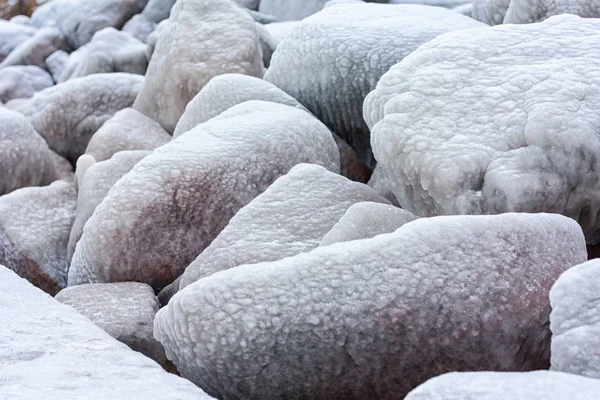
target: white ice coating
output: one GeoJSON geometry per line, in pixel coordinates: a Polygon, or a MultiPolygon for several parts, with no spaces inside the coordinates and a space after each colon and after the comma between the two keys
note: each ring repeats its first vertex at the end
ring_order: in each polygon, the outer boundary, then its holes
{"type": "Polygon", "coordinates": [[[575,375],[548,371],[535,371],[526,373],[510,372],[470,372],[450,373],[431,379],[410,393],[404,400],[589,400],[597,398],[600,388],[600,381],[575,375]]]}
{"type": "Polygon", "coordinates": [[[577,266],[570,269],[561,276],[552,288],[550,295],[552,310],[550,317],[550,327],[552,331],[552,339],[551,356],[552,370],[586,376],[592,378],[600,379],[600,307],[598,294],[600,290],[600,260],[596,259],[577,266]]]}
{"type": "Polygon", "coordinates": [[[110,399],[145,400],[151,399],[170,400],[210,400],[211,398],[190,382],[164,371],[159,365],[142,354],[132,351],[125,345],[115,340],[71,307],[61,304],[9,270],[0,265],[0,310],[0,380],[0,398],[7,400],[102,400],[110,399]]]}
{"type": "Polygon", "coordinates": [[[92,74],[81,78],[76,78],[36,93],[28,104],[25,114],[29,117],[38,133],[45,138],[51,149],[73,162],[84,152],[92,135],[109,119],[118,111],[132,105],[143,84],[144,77],[136,74],[119,73],[92,74]]]}
{"type": "Polygon", "coordinates": [[[368,239],[334,244],[275,262],[239,266],[204,278],[179,292],[158,313],[155,320],[155,337],[164,345],[168,358],[173,360],[181,374],[218,398],[249,398],[398,399],[431,377],[457,369],[525,371],[549,366],[549,290],[561,273],[587,259],[584,236],[578,224],[570,218],[552,214],[504,214],[496,216],[453,216],[416,219],[392,233],[368,239]]]}
{"type": "Polygon", "coordinates": [[[405,224],[412,221],[417,220],[416,216],[405,210],[391,205],[365,201],[351,205],[340,219],[323,238],[320,243],[320,246],[326,246],[341,242],[371,238],[381,234],[389,233],[393,232],[405,224]]]}
{"type": "Polygon", "coordinates": [[[0,263],[49,293],[54,294],[66,286],[68,269],[67,246],[71,226],[75,218],[76,196],[73,184],[62,181],[57,181],[48,186],[23,188],[0,197],[0,263]]]}
{"type": "Polygon", "coordinates": [[[278,179],[264,192],[239,211],[215,239],[186,269],[184,273],[174,284],[170,295],[197,281],[214,273],[241,265],[269,261],[274,261],[309,251],[319,246],[321,240],[340,218],[349,207],[358,202],[365,201],[388,203],[374,191],[364,184],[353,182],[318,165],[300,164],[291,169],[289,173],[278,179]]]}
{"type": "Polygon", "coordinates": [[[5,103],[11,100],[21,98],[30,98],[37,92],[54,85],[53,79],[48,72],[37,66],[12,66],[0,68],[0,101],[5,103]]]}
{"type": "Polygon", "coordinates": [[[89,42],[71,54],[58,81],[63,82],[70,79],[98,73],[123,72],[144,75],[148,66],[147,45],[128,33],[119,31],[110,27],[97,32],[89,42]]]}
{"type": "Polygon", "coordinates": [[[141,14],[138,14],[134,16],[123,26],[122,31],[128,33],[142,42],[146,43],[149,36],[154,30],[156,28],[157,24],[141,14]]]}
{"type": "Polygon", "coordinates": [[[522,24],[542,21],[552,16],[563,14],[572,14],[586,18],[596,18],[600,17],[600,2],[593,0],[473,0],[473,18],[492,25],[503,24],[522,24]]]}
{"type": "Polygon", "coordinates": [[[381,76],[390,68],[423,44],[443,33],[459,29],[475,28],[486,26],[481,23],[445,8],[416,5],[393,5],[356,2],[333,5],[304,20],[278,45],[264,79],[271,82],[298,100],[337,134],[353,146],[364,161],[373,164],[369,140],[369,130],[362,116],[364,98],[376,85],[381,76]]]}
{"type": "Polygon", "coordinates": [[[101,161],[109,159],[118,152],[126,150],[153,150],[167,143],[171,140],[171,136],[157,123],[134,109],[126,108],[116,113],[107,121],[100,128],[92,137],[88,144],[85,153],[93,156],[96,161],[101,161]]]}
{"type": "Polygon", "coordinates": [[[48,68],[45,61],[47,57],[56,51],[61,50],[68,50],[69,46],[64,36],[57,28],[47,27],[39,30],[30,38],[17,46],[0,64],[0,68],[13,65],[35,65],[45,69],[48,68]]]}
{"type": "Polygon", "coordinates": [[[2,62],[18,45],[24,42],[31,37],[38,31],[32,27],[26,26],[0,19],[0,62],[2,62]]]}
{"type": "Polygon", "coordinates": [[[187,104],[214,76],[226,73],[239,73],[259,77],[263,75],[262,53],[256,28],[253,19],[245,12],[229,0],[178,0],[173,7],[169,22],[161,32],[148,68],[145,84],[133,107],[158,122],[169,132],[173,131],[187,104]]]}
{"type": "Polygon", "coordinates": [[[123,281],[145,282],[159,290],[174,280],[214,239],[237,211],[265,190],[276,179],[300,163],[313,163],[321,165],[333,172],[339,172],[339,156],[337,148],[327,128],[310,114],[292,107],[274,103],[251,101],[236,106],[157,149],[139,163],[115,185],[85,225],[83,235],[76,248],[69,273],[69,284],[123,281]]]}
{"type": "Polygon", "coordinates": [[[492,214],[512,211],[560,213],[579,221],[589,242],[598,241],[600,230],[600,159],[596,154],[600,144],[600,121],[597,117],[600,109],[600,20],[563,15],[536,24],[499,26],[479,30],[448,33],[422,46],[383,76],[376,88],[365,100],[365,119],[372,128],[372,145],[376,159],[385,172],[402,207],[420,216],[448,214],[492,214]]]}

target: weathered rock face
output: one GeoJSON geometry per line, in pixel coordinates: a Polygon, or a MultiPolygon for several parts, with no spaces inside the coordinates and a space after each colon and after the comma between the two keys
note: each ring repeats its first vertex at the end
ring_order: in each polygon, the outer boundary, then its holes
{"type": "Polygon", "coordinates": [[[75,215],[76,194],[73,185],[63,181],[58,181],[48,186],[24,188],[0,197],[0,264],[4,265],[48,293],[55,294],[67,284],[68,261],[67,256],[67,246],[69,234],[75,215]]]}
{"type": "Polygon", "coordinates": [[[334,172],[339,172],[339,154],[328,129],[315,118],[302,110],[274,103],[254,101],[238,105],[159,148],[140,162],[114,186],[85,225],[82,238],[77,245],[69,273],[69,285],[100,282],[133,281],[144,282],[159,290],[174,280],[214,239],[237,211],[269,187],[273,181],[300,163],[313,163],[321,165],[334,172]]]}
{"type": "Polygon", "coordinates": [[[420,216],[455,214],[493,214],[513,211],[559,213],[579,221],[590,244],[600,240],[600,159],[596,156],[600,143],[600,121],[596,117],[600,103],[600,20],[563,15],[534,25],[507,25],[486,29],[448,33],[422,46],[409,57],[389,70],[365,101],[365,117],[372,129],[372,146],[379,165],[383,168],[402,207],[420,216]]]}
{"type": "Polygon", "coordinates": [[[252,18],[229,0],[180,0],[174,5],[169,22],[161,33],[149,65],[144,86],[133,107],[158,122],[169,132],[173,131],[186,106],[192,99],[212,77],[226,73],[238,73],[261,77],[263,73],[262,56],[258,35],[252,18]]]}
{"type": "Polygon", "coordinates": [[[166,289],[161,297],[161,303],[165,304],[174,293],[199,280],[217,272],[233,268],[239,265],[278,260],[309,251],[317,247],[323,237],[334,225],[349,207],[358,202],[365,201],[388,202],[367,186],[351,181],[320,166],[305,164],[300,164],[291,169],[289,173],[275,181],[268,189],[239,211],[211,244],[186,269],[184,273],[171,287],[166,289]]]}
{"type": "Polygon", "coordinates": [[[38,133],[45,138],[51,149],[66,158],[74,164],[78,157],[83,154],[93,134],[109,119],[119,110],[130,107],[133,103],[142,86],[144,79],[141,75],[121,73],[95,74],[71,80],[44,90],[34,95],[28,105],[25,113],[31,120],[38,133]]]}
{"type": "Polygon", "coordinates": [[[393,233],[368,239],[335,244],[275,262],[241,266],[209,276],[180,291],[156,316],[154,333],[182,374],[218,398],[321,399],[399,399],[427,379],[449,371],[476,371],[480,370],[523,371],[548,367],[550,362],[548,316],[550,309],[548,291],[562,272],[586,259],[585,240],[580,227],[570,218],[548,214],[505,214],[496,216],[462,216],[422,218],[405,225],[393,233]]]}
{"type": "Polygon", "coordinates": [[[104,400],[108,398],[138,400],[156,399],[169,400],[208,400],[213,399],[191,383],[161,369],[158,364],[115,340],[71,307],[61,304],[0,265],[0,307],[3,311],[0,315],[0,373],[2,380],[0,387],[0,398],[15,400],[58,400],[73,399],[104,400]]]}
{"type": "Polygon", "coordinates": [[[155,294],[151,287],[145,284],[133,282],[123,282],[119,283],[82,285],[65,288],[55,296],[56,300],[64,304],[70,305],[115,339],[127,345],[133,350],[138,351],[164,366],[167,362],[164,350],[160,344],[153,338],[153,323],[155,315],[159,308],[155,294]]]}

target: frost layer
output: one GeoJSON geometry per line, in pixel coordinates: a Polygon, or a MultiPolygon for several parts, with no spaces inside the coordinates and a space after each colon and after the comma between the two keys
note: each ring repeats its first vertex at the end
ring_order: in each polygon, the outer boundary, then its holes
{"type": "Polygon", "coordinates": [[[393,233],[369,239],[335,244],[275,262],[241,266],[209,276],[180,291],[156,316],[155,336],[165,347],[169,359],[173,360],[181,374],[219,398],[320,399],[398,399],[429,378],[453,370],[508,370],[525,371],[549,366],[548,291],[561,273],[587,258],[584,237],[576,221],[559,215],[541,214],[505,214],[498,216],[462,216],[422,218],[405,225],[393,233]]]}

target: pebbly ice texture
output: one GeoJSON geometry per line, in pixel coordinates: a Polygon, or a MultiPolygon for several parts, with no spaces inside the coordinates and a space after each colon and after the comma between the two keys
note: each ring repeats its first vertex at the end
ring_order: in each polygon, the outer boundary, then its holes
{"type": "Polygon", "coordinates": [[[453,32],[439,37],[424,45],[384,75],[375,89],[365,100],[365,119],[372,128],[372,143],[375,156],[387,176],[402,207],[420,216],[451,214],[492,214],[506,212],[547,212],[563,214],[579,221],[590,244],[600,240],[600,181],[597,177],[600,166],[600,160],[595,154],[600,145],[600,123],[596,116],[600,102],[600,20],[564,15],[533,25],[508,25],[474,31],[453,32]]]}
{"type": "Polygon", "coordinates": [[[102,161],[110,159],[113,155],[120,151],[131,150],[153,150],[167,143],[171,140],[171,136],[157,123],[144,115],[130,108],[126,108],[114,114],[114,116],[104,123],[92,137],[87,146],[85,153],[94,157],[95,161],[102,161]]]}
{"type": "Polygon", "coordinates": [[[55,294],[67,284],[68,261],[67,256],[67,246],[70,229],[75,217],[76,195],[73,185],[63,181],[57,181],[48,186],[40,187],[23,188],[0,197],[0,263],[48,293],[55,294]]]}
{"type": "Polygon", "coordinates": [[[473,0],[473,17],[478,20],[492,25],[503,24],[524,24],[542,21],[552,16],[563,14],[572,14],[586,18],[596,18],[600,17],[600,5],[597,1],[591,0],[473,0]]]}
{"type": "Polygon", "coordinates": [[[27,107],[25,113],[30,119],[38,133],[45,138],[51,149],[74,163],[79,156],[83,154],[88,143],[93,134],[109,119],[118,111],[132,105],[143,84],[144,77],[136,74],[116,73],[95,74],[71,80],[36,93],[32,98],[27,107]]]}
{"type": "Polygon", "coordinates": [[[273,181],[299,163],[313,163],[321,165],[333,172],[339,172],[339,154],[328,129],[315,118],[302,110],[275,103],[251,101],[236,106],[159,148],[140,162],[114,186],[85,225],[82,237],[76,247],[69,273],[69,285],[124,281],[148,282],[156,291],[171,283],[215,238],[237,211],[265,190],[273,181]]]}
{"type": "Polygon", "coordinates": [[[165,400],[208,400],[213,399],[188,381],[166,372],[155,362],[115,340],[71,307],[58,302],[9,270],[0,265],[0,290],[3,294],[0,299],[0,360],[0,375],[2,379],[0,386],[0,398],[15,400],[98,400],[113,399],[146,400],[150,398],[165,400]]]}
{"type": "Polygon", "coordinates": [[[550,295],[552,310],[550,317],[550,326],[552,333],[551,361],[552,365],[552,370],[586,376],[592,378],[600,379],[600,352],[599,348],[600,338],[600,307],[598,303],[598,290],[600,286],[600,260],[593,260],[572,268],[565,272],[558,280],[552,288],[550,295]]]}
{"type": "Polygon", "coordinates": [[[161,303],[165,304],[176,292],[199,280],[217,272],[233,268],[240,265],[277,260],[309,251],[317,247],[323,237],[334,225],[349,207],[360,201],[373,201],[387,204],[387,201],[366,185],[351,181],[320,166],[307,164],[301,164],[292,168],[289,173],[278,179],[264,192],[239,211],[212,242],[185,270],[184,274],[161,293],[161,303]]]}
{"type": "Polygon", "coordinates": [[[263,75],[262,54],[257,31],[252,18],[229,0],[179,0],[174,4],[169,22],[161,33],[149,64],[145,84],[132,107],[160,123],[170,134],[174,129],[186,106],[212,77],[226,73],[240,73],[259,77],[263,75]]]}
{"type": "Polygon", "coordinates": [[[424,218],[408,223],[393,233],[363,240],[335,244],[275,262],[241,266],[209,276],[180,291],[156,316],[154,333],[182,375],[218,398],[321,399],[398,399],[428,379],[446,372],[476,370],[525,371],[549,367],[549,290],[561,273],[587,259],[584,236],[576,221],[559,215],[541,214],[505,214],[497,216],[460,216],[424,218]]]}
{"type": "Polygon", "coordinates": [[[331,130],[349,143],[364,161],[373,166],[375,162],[372,157],[368,128],[362,116],[364,98],[375,86],[382,75],[390,68],[423,44],[443,33],[459,29],[483,27],[481,23],[447,9],[416,5],[391,5],[355,2],[331,6],[304,20],[278,45],[264,78],[295,98],[328,126],[331,130]]]}

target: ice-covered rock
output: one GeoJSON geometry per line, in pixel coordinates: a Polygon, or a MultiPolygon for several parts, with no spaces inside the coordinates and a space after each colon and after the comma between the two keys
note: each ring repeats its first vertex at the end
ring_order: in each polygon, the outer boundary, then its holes
{"type": "Polygon", "coordinates": [[[369,4],[357,2],[331,6],[304,20],[279,44],[264,79],[270,81],[298,100],[355,149],[364,161],[373,166],[368,127],[362,117],[364,98],[376,85],[380,77],[392,66],[400,61],[424,43],[445,32],[485,26],[479,22],[444,8],[415,5],[399,5],[369,4]]]}
{"type": "Polygon", "coordinates": [[[504,24],[522,24],[542,21],[552,16],[563,14],[572,14],[587,18],[600,18],[600,2],[593,0],[511,0],[504,19],[504,24]]]}
{"type": "Polygon", "coordinates": [[[301,20],[321,10],[328,1],[329,0],[309,0],[299,1],[277,0],[261,0],[258,9],[261,12],[273,15],[279,21],[284,21],[301,20]]]}
{"type": "Polygon", "coordinates": [[[420,216],[448,214],[493,214],[511,211],[526,212],[547,212],[563,214],[579,221],[590,244],[600,239],[600,160],[596,153],[600,145],[600,121],[596,116],[600,110],[600,20],[564,15],[533,25],[509,25],[473,31],[452,32],[425,44],[383,76],[376,88],[365,100],[365,118],[372,128],[372,143],[375,156],[385,172],[402,207],[420,216]]]}
{"type": "Polygon", "coordinates": [[[31,120],[37,132],[44,137],[52,149],[73,163],[85,150],[92,135],[109,119],[117,112],[132,105],[142,86],[144,79],[141,75],[123,73],[92,74],[81,78],[73,79],[37,93],[32,98],[28,105],[26,114],[31,120]]]}
{"type": "Polygon", "coordinates": [[[14,23],[1,19],[0,20],[0,62],[2,62],[14,49],[34,35],[37,31],[37,29],[19,24],[14,23]]]}
{"type": "Polygon", "coordinates": [[[63,35],[57,28],[47,27],[37,31],[34,35],[17,46],[0,64],[0,68],[13,65],[35,65],[48,70],[46,63],[47,57],[58,50],[68,51],[69,47],[63,35]]]}
{"type": "Polygon", "coordinates": [[[279,261],[242,266],[214,274],[183,289],[155,317],[155,334],[182,375],[199,385],[210,394],[222,398],[249,398],[398,399],[431,377],[454,370],[506,370],[523,371],[549,367],[549,290],[561,273],[587,258],[584,236],[576,222],[564,216],[548,214],[504,214],[496,216],[459,216],[424,218],[408,223],[393,233],[362,240],[334,244],[279,261]]]}
{"type": "Polygon", "coordinates": [[[316,163],[334,172],[339,172],[339,154],[329,131],[322,123],[304,111],[280,104],[256,101],[251,101],[236,106],[159,148],[140,162],[114,186],[85,225],[82,238],[77,245],[69,273],[69,284],[124,281],[136,281],[148,283],[158,290],[170,283],[210,244],[237,211],[265,190],[273,181],[299,163],[316,163]]]}
{"type": "Polygon", "coordinates": [[[5,107],[0,107],[0,196],[22,187],[46,185],[59,178],[53,156],[47,144],[41,136],[39,136],[29,121],[23,116],[5,107]]]}
{"type": "Polygon", "coordinates": [[[68,269],[67,248],[69,233],[75,216],[76,194],[73,185],[63,181],[57,181],[48,186],[23,188],[0,197],[0,264],[4,265],[48,293],[54,294],[66,286],[68,269]]]}
{"type": "Polygon", "coordinates": [[[123,72],[144,75],[148,66],[147,45],[128,33],[119,31],[110,27],[99,31],[93,36],[92,40],[71,54],[59,80],[61,82],[74,78],[81,77],[97,73],[123,72]]]}
{"type": "Polygon", "coordinates": [[[341,218],[321,240],[320,246],[326,246],[337,243],[363,239],[368,239],[381,234],[392,233],[402,226],[417,219],[415,215],[405,210],[391,205],[367,201],[357,203],[349,207],[341,218]]]}
{"type": "Polygon", "coordinates": [[[78,178],[78,192],[76,217],[70,232],[68,247],[68,259],[71,260],[77,243],[81,237],[85,224],[116,182],[133,168],[133,166],[150,153],[150,151],[122,151],[117,153],[111,158],[104,161],[97,162],[87,162],[78,160],[77,169],[76,173],[78,178]]]}
{"type": "Polygon", "coordinates": [[[166,356],[161,344],[153,338],[153,323],[155,315],[159,308],[158,302],[152,288],[146,284],[134,282],[120,282],[122,283],[91,284],[68,287],[64,289],[55,296],[55,300],[72,307],[114,338],[127,345],[133,350],[138,351],[162,365],[167,363],[166,356]]]}
{"type": "Polygon", "coordinates": [[[392,189],[391,184],[389,180],[381,166],[377,165],[374,169],[372,174],[367,184],[374,189],[378,193],[383,197],[389,200],[393,204],[397,206],[401,206],[400,205],[392,189]]]}
{"type": "Polygon", "coordinates": [[[126,150],[153,150],[167,143],[171,140],[171,136],[157,123],[144,115],[130,108],[126,108],[118,112],[101,127],[92,137],[86,149],[86,154],[93,156],[96,161],[101,161],[109,159],[118,152],[126,150]]]}
{"type": "Polygon", "coordinates": [[[149,34],[149,35],[146,41],[147,45],[147,59],[151,59],[152,56],[159,38],[162,33],[167,27],[169,23],[169,20],[164,20],[157,24],[157,25],[153,32],[149,34]]]}
{"type": "Polygon", "coordinates": [[[278,41],[272,37],[264,25],[256,21],[255,24],[258,34],[261,47],[263,64],[265,68],[269,67],[272,56],[278,44],[278,41]]]}
{"type": "Polygon", "coordinates": [[[459,6],[464,4],[468,1],[462,0],[389,0],[389,4],[419,4],[423,5],[443,7],[447,8],[451,8],[459,6]]]}
{"type": "Polygon", "coordinates": [[[188,266],[183,274],[161,297],[162,304],[178,291],[201,279],[220,271],[226,270],[241,265],[278,260],[309,251],[319,246],[321,239],[337,222],[350,206],[358,202],[369,201],[388,202],[364,184],[353,182],[320,166],[303,164],[293,167],[288,174],[278,179],[264,192],[239,211],[209,246],[188,266]]]}
{"type": "Polygon", "coordinates": [[[210,400],[211,398],[188,381],[166,372],[155,362],[129,348],[111,337],[71,307],[61,304],[0,265],[0,310],[0,361],[0,398],[8,400],[95,400],[116,399],[139,400],[155,399],[168,400],[210,400]]]}
{"type": "Polygon", "coordinates": [[[55,82],[58,82],[63,71],[67,63],[69,58],[69,54],[65,51],[61,50],[57,50],[46,58],[45,63],[48,70],[52,76],[55,82]]]}
{"type": "Polygon", "coordinates": [[[10,22],[26,26],[33,26],[32,22],[30,17],[26,15],[17,15],[10,19],[10,22]]]}
{"type": "Polygon", "coordinates": [[[145,84],[134,104],[134,108],[160,123],[168,132],[172,132],[190,100],[215,76],[226,73],[240,73],[259,77],[263,75],[262,54],[257,31],[253,20],[243,11],[229,0],[178,0],[173,9],[169,22],[162,30],[148,68],[145,84]]]}
{"type": "Polygon", "coordinates": [[[51,76],[44,70],[37,66],[13,66],[0,68],[0,102],[7,102],[13,99],[32,97],[35,93],[49,87],[53,86],[54,82],[51,76]]]}
{"type": "Polygon", "coordinates": [[[148,0],[147,4],[142,13],[142,15],[148,19],[153,22],[158,23],[169,18],[172,8],[176,1],[177,0],[148,0]]]}
{"type": "Polygon", "coordinates": [[[472,15],[473,18],[489,25],[498,25],[503,23],[507,10],[511,0],[473,0],[472,15]]]}
{"type": "Polygon", "coordinates": [[[596,398],[600,390],[600,381],[569,374],[547,371],[536,371],[524,373],[512,372],[472,372],[450,373],[434,378],[412,391],[404,400],[529,400],[588,400],[596,398]]]}
{"type": "Polygon", "coordinates": [[[552,309],[550,317],[550,327],[552,331],[551,361],[552,370],[586,376],[592,378],[600,379],[600,306],[598,302],[598,293],[600,289],[600,260],[593,260],[572,268],[563,274],[554,285],[550,293],[550,298],[552,309]]]}
{"type": "Polygon", "coordinates": [[[122,31],[128,33],[142,42],[146,43],[149,35],[153,32],[157,25],[156,23],[150,20],[140,13],[134,16],[123,26],[122,31]]]}
{"type": "Polygon", "coordinates": [[[278,22],[270,24],[265,25],[265,29],[268,31],[271,36],[277,43],[277,44],[290,34],[296,27],[300,25],[300,21],[287,21],[285,22],[278,22]]]}
{"type": "Polygon", "coordinates": [[[473,4],[471,3],[466,3],[468,4],[463,4],[452,8],[453,11],[457,12],[469,17],[472,17],[473,9],[473,4]]]}
{"type": "Polygon", "coordinates": [[[260,2],[260,0],[232,0],[236,3],[241,6],[251,10],[257,10],[260,2]]]}

